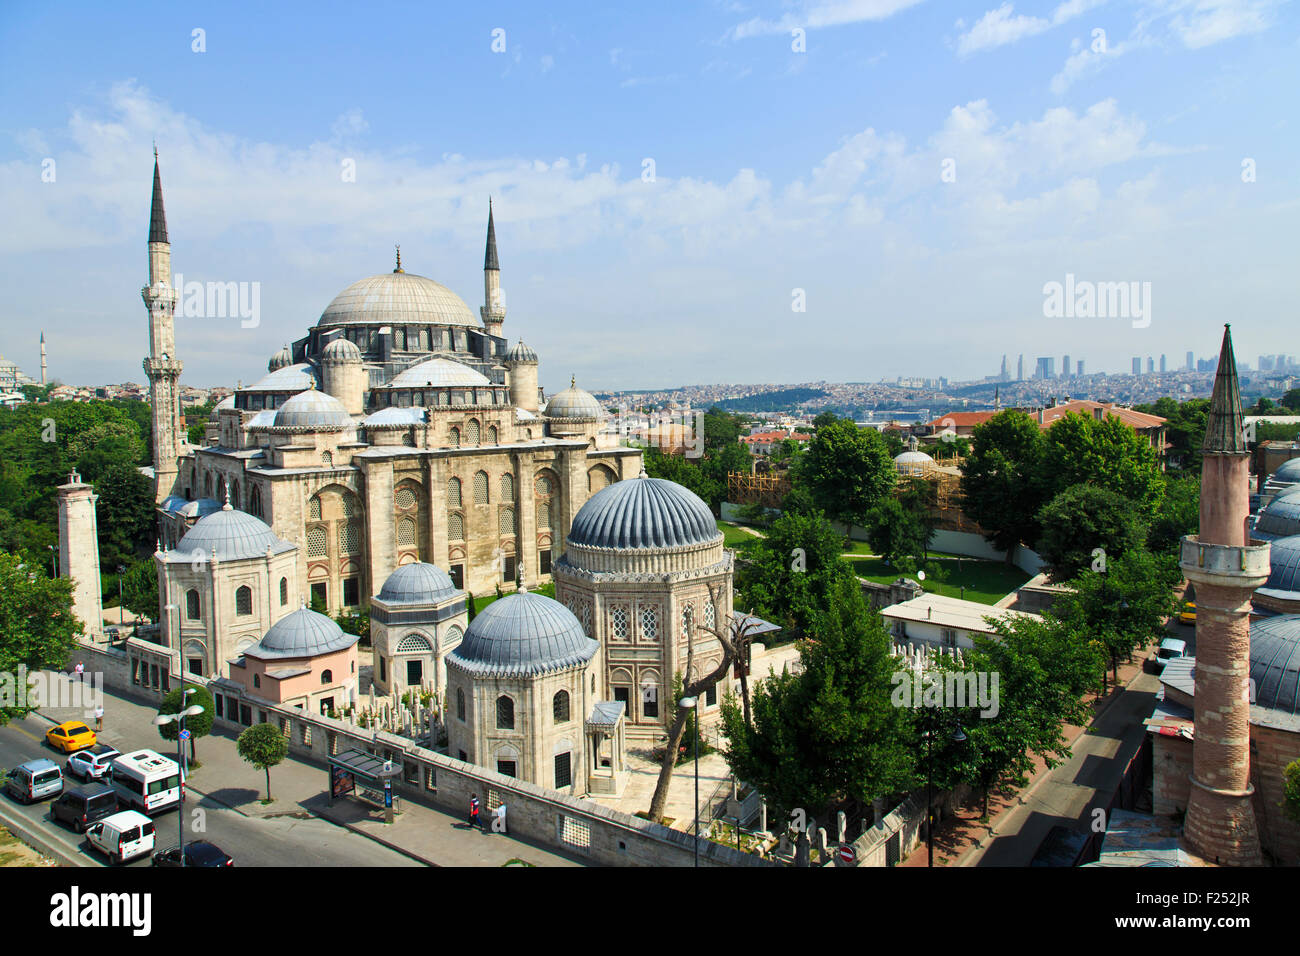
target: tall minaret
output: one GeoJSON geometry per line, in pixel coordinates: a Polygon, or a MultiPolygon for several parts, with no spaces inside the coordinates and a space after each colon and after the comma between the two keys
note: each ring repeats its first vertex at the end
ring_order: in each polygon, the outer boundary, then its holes
{"type": "Polygon", "coordinates": [[[506,312],[504,299],[500,289],[500,270],[497,252],[492,206],[490,198],[484,270],[485,294],[485,304],[480,311],[485,328],[489,335],[500,336],[506,312]]]}
{"type": "Polygon", "coordinates": [[[64,485],[58,486],[57,506],[59,522],[59,576],[73,578],[73,612],[84,626],[84,634],[89,640],[103,640],[103,618],[99,554],[97,541],[96,496],[92,485],[82,482],[80,475],[73,471],[64,485]]]}
{"type": "Polygon", "coordinates": [[[161,501],[173,493],[177,478],[182,434],[180,416],[178,384],[183,364],[176,358],[174,338],[174,311],[177,295],[171,285],[170,253],[156,147],[149,238],[149,285],[142,290],[142,297],[149,313],[150,353],[142,365],[149,380],[152,417],[153,461],[156,478],[156,500],[161,501]]]}
{"type": "Polygon", "coordinates": [[[1250,601],[1253,591],[1269,578],[1269,545],[1251,546],[1247,528],[1249,511],[1249,458],[1243,429],[1242,408],[1230,330],[1226,325],[1204,438],[1199,534],[1184,537],[1181,547],[1181,568],[1195,587],[1197,608],[1194,707],[1193,772],[1183,832],[1190,848],[1204,859],[1225,865],[1261,865],[1260,843],[1252,803],[1254,788],[1250,781],[1249,673],[1250,669],[1250,601]]]}
{"type": "Polygon", "coordinates": [[[40,384],[44,387],[47,383],[47,364],[46,347],[43,330],[40,337],[40,357],[41,377],[40,384]]]}

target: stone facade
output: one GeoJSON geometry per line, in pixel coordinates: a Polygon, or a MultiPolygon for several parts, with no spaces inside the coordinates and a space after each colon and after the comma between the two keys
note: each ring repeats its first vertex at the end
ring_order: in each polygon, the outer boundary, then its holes
{"type": "Polygon", "coordinates": [[[96,496],[92,485],[82,482],[79,474],[73,472],[66,483],[58,487],[59,543],[58,576],[73,578],[73,612],[83,626],[85,635],[92,640],[103,640],[103,614],[100,569],[97,537],[96,496]]]}

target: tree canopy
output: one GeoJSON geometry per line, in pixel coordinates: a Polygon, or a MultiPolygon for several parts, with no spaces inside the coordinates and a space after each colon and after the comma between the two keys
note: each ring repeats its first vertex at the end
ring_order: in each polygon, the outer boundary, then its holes
{"type": "Polygon", "coordinates": [[[827,596],[838,581],[847,580],[856,583],[851,567],[841,558],[845,541],[820,512],[805,514],[786,512],[774,521],[763,538],[747,549],[746,562],[738,571],[736,585],[741,604],[767,620],[780,623],[796,634],[810,626],[817,613],[827,607],[827,596]]]}
{"type": "MultiPolygon", "coordinates": [[[[0,672],[16,675],[21,664],[30,672],[48,669],[60,670],[66,668],[77,636],[83,632],[83,625],[72,612],[72,582],[71,578],[51,579],[45,568],[25,561],[18,555],[0,551],[0,638],[0,672]]],[[[0,706],[0,725],[27,713],[31,708],[18,706],[0,706]]]]}
{"type": "Polygon", "coordinates": [[[1045,500],[1041,473],[1045,442],[1037,422],[1025,413],[1009,409],[995,415],[974,429],[971,453],[963,463],[961,484],[966,514],[982,526],[992,543],[1010,556],[1018,544],[1032,545],[1038,538],[1037,514],[1045,500]]]}
{"type": "Polygon", "coordinates": [[[806,452],[799,458],[796,480],[805,485],[815,505],[831,518],[851,525],[863,523],[869,511],[892,490],[896,478],[892,457],[879,433],[872,429],[861,429],[850,419],[825,420],[818,415],[819,426],[806,452]]]}
{"type": "Polygon", "coordinates": [[[1038,517],[1041,533],[1036,550],[1045,563],[1045,569],[1054,581],[1064,582],[1097,563],[1093,553],[1100,548],[1102,563],[1145,545],[1146,528],[1128,500],[1115,492],[1090,484],[1077,484],[1062,491],[1040,510],[1038,517]]]}

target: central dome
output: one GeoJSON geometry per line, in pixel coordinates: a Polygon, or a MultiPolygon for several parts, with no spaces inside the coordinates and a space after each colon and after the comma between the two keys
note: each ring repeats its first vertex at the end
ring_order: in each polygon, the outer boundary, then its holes
{"type": "Polygon", "coordinates": [[[449,289],[432,279],[404,272],[381,274],[361,279],[340,292],[326,308],[317,323],[318,328],[350,325],[431,325],[481,327],[480,321],[462,299],[449,289]]]}
{"type": "Polygon", "coordinates": [[[268,525],[254,516],[232,508],[227,503],[222,509],[202,517],[181,539],[174,550],[168,554],[175,560],[194,560],[199,561],[215,558],[221,561],[240,560],[266,556],[268,549],[274,554],[293,549],[293,545],[278,538],[268,525]]]}
{"type": "Polygon", "coordinates": [[[642,477],[617,482],[601,490],[585,503],[574,518],[568,539],[572,544],[595,548],[631,549],[685,547],[714,541],[721,537],[716,521],[707,504],[690,490],[669,480],[645,477],[642,471],[642,477]]]}
{"type": "Polygon", "coordinates": [[[586,635],[577,618],[560,603],[544,596],[525,591],[506,596],[491,603],[470,622],[463,639],[447,660],[472,673],[499,676],[536,675],[581,664],[591,659],[600,645],[586,635]]]}

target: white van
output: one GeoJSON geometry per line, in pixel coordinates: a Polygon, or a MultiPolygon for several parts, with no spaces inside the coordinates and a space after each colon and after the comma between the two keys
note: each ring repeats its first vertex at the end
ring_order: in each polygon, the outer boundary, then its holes
{"type": "Polygon", "coordinates": [[[116,757],[112,765],[112,785],[117,790],[120,803],[125,807],[131,807],[151,815],[179,804],[181,796],[180,768],[176,762],[151,750],[139,750],[116,757]]]}
{"type": "Polygon", "coordinates": [[[86,833],[89,844],[108,856],[111,861],[119,864],[152,853],[155,845],[155,829],[153,821],[143,814],[132,809],[114,814],[87,828],[86,833]]]}

